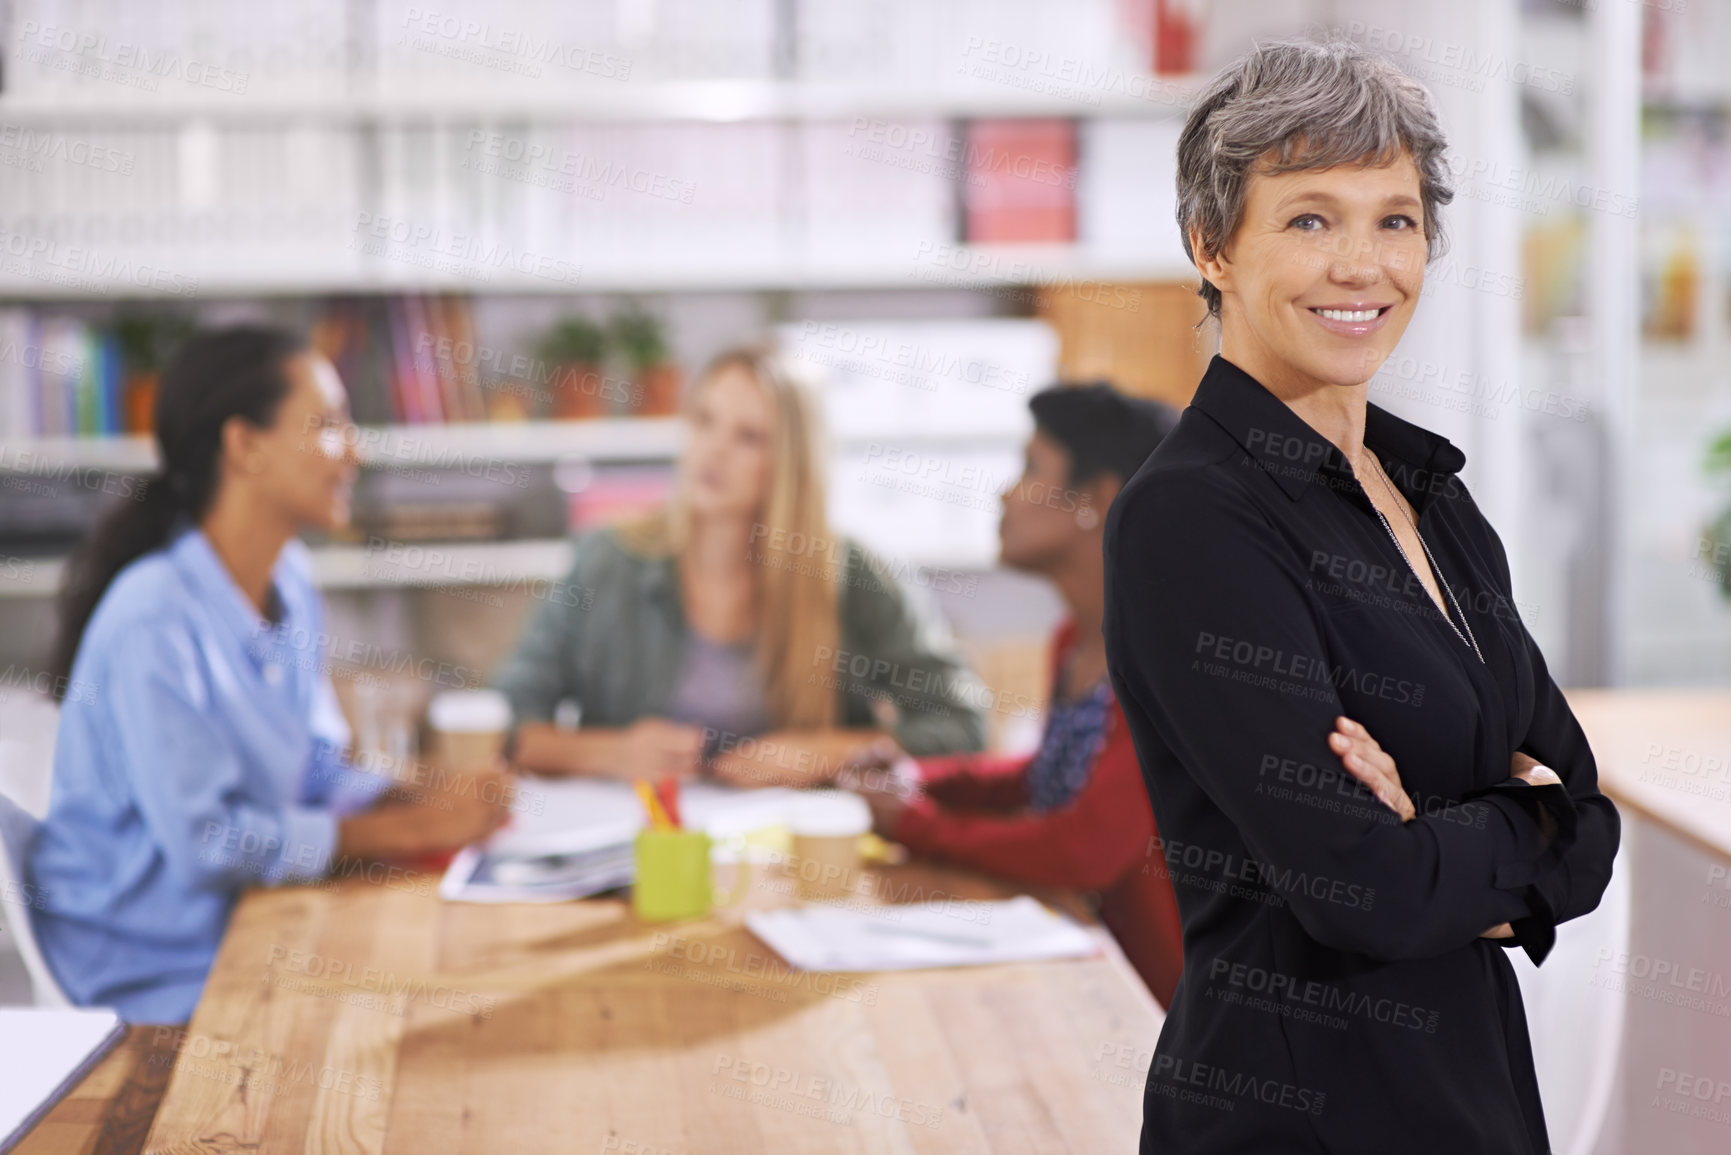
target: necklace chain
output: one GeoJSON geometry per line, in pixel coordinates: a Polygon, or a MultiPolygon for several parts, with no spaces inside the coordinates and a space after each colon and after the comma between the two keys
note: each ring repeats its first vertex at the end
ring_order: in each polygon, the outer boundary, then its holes
{"type": "MultiPolygon", "coordinates": [[[[1469,644],[1482,664],[1484,659],[1470,625],[1441,570],[1411,515],[1406,512],[1405,504],[1395,490],[1374,454],[1368,454],[1376,467],[1375,471],[1414,532],[1429,563],[1433,575],[1442,588],[1448,603],[1459,617],[1461,625],[1457,626],[1453,618],[1445,610],[1444,617],[1451,629],[1463,643],[1469,644]],[[1462,625],[1466,632],[1462,633],[1462,625]]],[[[1373,509],[1410,570],[1418,577],[1418,572],[1387,519],[1373,504],[1373,509]]]]}

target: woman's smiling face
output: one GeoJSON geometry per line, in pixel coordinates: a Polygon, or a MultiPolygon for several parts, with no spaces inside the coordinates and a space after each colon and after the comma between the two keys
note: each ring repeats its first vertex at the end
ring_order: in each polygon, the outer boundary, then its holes
{"type": "Polygon", "coordinates": [[[1259,377],[1350,386],[1368,381],[1398,344],[1419,301],[1427,255],[1418,169],[1404,152],[1390,164],[1251,175],[1247,185],[1243,218],[1223,253],[1200,262],[1201,271],[1222,293],[1222,324],[1246,370],[1259,377]]]}

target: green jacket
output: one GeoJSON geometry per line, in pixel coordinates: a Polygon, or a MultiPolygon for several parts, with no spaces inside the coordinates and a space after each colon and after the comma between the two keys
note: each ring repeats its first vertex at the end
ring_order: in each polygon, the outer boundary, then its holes
{"type": "MultiPolygon", "coordinates": [[[[573,565],[562,583],[553,583],[531,616],[516,650],[495,673],[493,683],[511,699],[517,723],[552,720],[561,700],[575,699],[583,725],[614,727],[666,712],[683,661],[687,629],[674,558],[648,559],[626,549],[612,531],[598,528],[576,538],[573,565]]],[[[840,640],[835,654],[813,654],[810,676],[836,688],[838,726],[886,728],[910,755],[974,752],[983,747],[985,688],[961,660],[947,629],[936,616],[918,607],[879,560],[855,542],[846,541],[839,600],[840,640]]]]}

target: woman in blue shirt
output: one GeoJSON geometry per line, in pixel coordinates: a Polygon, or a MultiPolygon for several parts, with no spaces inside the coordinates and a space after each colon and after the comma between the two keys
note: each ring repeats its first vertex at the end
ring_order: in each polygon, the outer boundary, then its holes
{"type": "Polygon", "coordinates": [[[351,768],[345,756],[349,736],[320,655],[323,615],[299,532],[345,524],[356,466],[344,388],[331,364],[292,333],[248,325],[193,336],[162,376],[155,414],[162,473],[106,517],[70,560],[61,595],[57,669],[64,687],[49,813],[29,852],[29,872],[44,901],[33,916],[43,951],[60,984],[76,1003],[114,1006],[128,1021],[183,1022],[192,1013],[237,897],[245,886],[318,879],[336,862],[452,849],[489,833],[503,818],[501,783],[408,798],[388,794],[391,779],[351,768]]]}

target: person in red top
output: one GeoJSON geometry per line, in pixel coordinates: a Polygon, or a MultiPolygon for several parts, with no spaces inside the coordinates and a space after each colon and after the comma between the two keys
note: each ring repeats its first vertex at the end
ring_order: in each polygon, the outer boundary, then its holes
{"type": "Polygon", "coordinates": [[[915,851],[1027,884],[1074,888],[1098,894],[1098,913],[1160,1004],[1168,1005],[1182,969],[1181,930],[1175,898],[1161,859],[1149,856],[1157,830],[1131,738],[1108,678],[1101,625],[1104,602],[1102,535],[1106,509],[1177,419],[1169,406],[1125,396],[1103,383],[1045,389],[1030,399],[1036,428],[1026,448],[1023,474],[1004,495],[1000,526],[1001,564],[1051,580],[1066,603],[1067,616],[1054,634],[1050,702],[1040,747],[1031,755],[968,754],[910,759],[887,744],[879,760],[898,769],[893,781],[859,775],[852,786],[871,805],[876,832],[915,851]]]}

